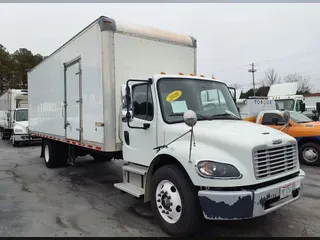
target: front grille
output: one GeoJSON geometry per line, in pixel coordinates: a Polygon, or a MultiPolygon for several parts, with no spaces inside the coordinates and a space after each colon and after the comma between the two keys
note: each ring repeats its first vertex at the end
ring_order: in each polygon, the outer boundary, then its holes
{"type": "Polygon", "coordinates": [[[289,145],[287,146],[277,147],[266,149],[255,151],[253,155],[254,167],[256,179],[262,179],[283,173],[292,170],[296,168],[298,163],[298,156],[296,145],[289,145]]]}

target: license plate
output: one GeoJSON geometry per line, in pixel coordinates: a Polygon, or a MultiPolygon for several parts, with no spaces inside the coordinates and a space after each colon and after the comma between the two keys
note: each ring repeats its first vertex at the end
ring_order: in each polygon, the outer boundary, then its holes
{"type": "Polygon", "coordinates": [[[286,198],[287,197],[291,195],[292,195],[292,184],[289,185],[285,186],[284,186],[280,188],[280,199],[286,198]]]}

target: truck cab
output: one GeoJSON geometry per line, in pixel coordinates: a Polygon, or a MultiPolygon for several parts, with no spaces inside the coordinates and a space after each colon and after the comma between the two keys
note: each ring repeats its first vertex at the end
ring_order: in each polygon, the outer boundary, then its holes
{"type": "Polygon", "coordinates": [[[28,142],[32,140],[36,140],[36,138],[31,136],[30,136],[28,128],[28,108],[16,108],[13,112],[12,123],[12,127],[13,129],[11,137],[13,146],[17,147],[23,142],[28,142]]]}
{"type": "Polygon", "coordinates": [[[122,86],[121,127],[119,134],[122,141],[123,159],[129,162],[123,167],[124,173],[123,182],[115,184],[116,188],[138,197],[143,195],[146,202],[150,201],[152,209],[160,225],[167,233],[177,235],[194,232],[201,224],[202,217],[208,220],[232,220],[246,219],[264,215],[296,200],[300,197],[302,182],[305,173],[299,168],[297,141],[292,137],[275,129],[242,120],[236,106],[235,101],[226,84],[220,81],[194,76],[168,75],[163,73],[144,80],[129,80],[122,86]]]}
{"type": "Polygon", "coordinates": [[[12,121],[13,125],[12,142],[13,146],[16,147],[23,141],[28,141],[28,109],[26,108],[16,108],[13,113],[13,117],[12,121]]]}
{"type": "Polygon", "coordinates": [[[305,101],[305,97],[302,95],[298,95],[296,94],[298,89],[298,83],[296,82],[292,82],[294,83],[281,83],[272,85],[269,90],[267,98],[269,100],[274,100],[276,104],[276,109],[284,111],[282,110],[294,111],[302,113],[307,116],[313,119],[318,121],[319,117],[316,115],[317,111],[316,106],[306,106],[305,101]]]}
{"type": "Polygon", "coordinates": [[[320,165],[320,125],[319,121],[314,121],[308,117],[302,114],[295,111],[289,111],[290,115],[290,120],[288,125],[286,127],[283,117],[283,111],[275,110],[269,110],[265,111],[261,111],[258,115],[256,119],[256,123],[264,125],[284,132],[295,138],[298,142],[299,150],[299,158],[301,162],[307,165],[320,165]]]}

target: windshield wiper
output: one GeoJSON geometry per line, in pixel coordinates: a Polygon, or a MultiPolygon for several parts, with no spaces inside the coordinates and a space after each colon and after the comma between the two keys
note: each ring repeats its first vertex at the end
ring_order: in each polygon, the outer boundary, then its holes
{"type": "Polygon", "coordinates": [[[299,121],[296,123],[310,123],[312,121],[299,121]]]}
{"type": "Polygon", "coordinates": [[[210,118],[215,119],[233,119],[240,120],[242,119],[233,114],[229,113],[225,112],[227,113],[220,114],[216,114],[211,116],[210,118]]]}
{"type": "MultiPolygon", "coordinates": [[[[196,113],[197,117],[199,118],[199,117],[203,119],[204,120],[209,120],[209,121],[213,119],[204,116],[198,113],[196,113]]],[[[174,113],[172,114],[167,115],[169,116],[182,116],[185,114],[183,113],[174,113]]]]}

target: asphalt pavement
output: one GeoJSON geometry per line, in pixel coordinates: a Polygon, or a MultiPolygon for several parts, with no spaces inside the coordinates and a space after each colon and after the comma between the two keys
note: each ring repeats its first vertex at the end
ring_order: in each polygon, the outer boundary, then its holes
{"type": "MultiPolygon", "coordinates": [[[[168,236],[158,227],[150,213],[148,205],[143,204],[142,200],[137,199],[114,188],[113,184],[120,181],[122,177],[121,167],[123,163],[120,159],[105,163],[95,163],[90,156],[82,157],[77,160],[77,165],[63,168],[51,169],[46,168],[43,161],[40,157],[40,146],[22,146],[14,149],[9,141],[0,140],[0,237],[20,236],[33,237],[74,236],[109,237],[125,236],[140,237],[168,236]]],[[[306,179],[304,189],[304,195],[300,200],[273,213],[259,218],[243,221],[208,221],[199,235],[218,236],[255,236],[259,237],[290,236],[303,236],[320,237],[320,167],[311,167],[301,166],[306,173],[306,179]]]]}

